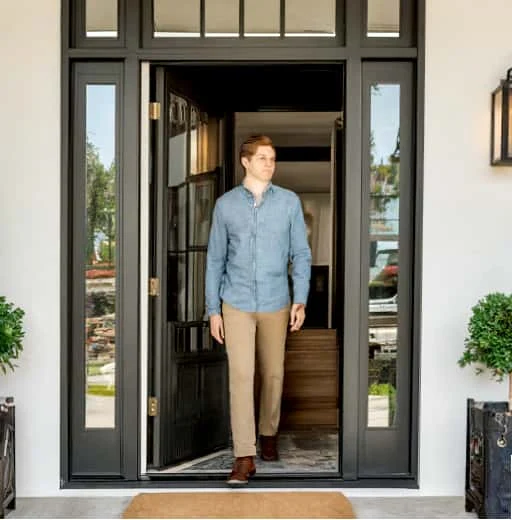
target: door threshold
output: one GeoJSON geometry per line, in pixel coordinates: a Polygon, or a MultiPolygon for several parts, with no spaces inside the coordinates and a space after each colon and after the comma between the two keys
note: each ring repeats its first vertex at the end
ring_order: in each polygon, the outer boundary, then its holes
{"type": "MultiPolygon", "coordinates": [[[[420,489],[415,477],[395,478],[397,479],[384,478],[345,480],[341,477],[326,476],[314,478],[305,477],[275,476],[270,478],[266,477],[253,478],[246,489],[287,489],[294,488],[299,489],[312,488],[316,489],[323,488],[329,489],[334,488],[342,489],[347,488],[396,489],[420,489]]],[[[140,480],[111,481],[98,479],[75,480],[61,484],[61,489],[123,489],[127,490],[134,489],[199,489],[203,491],[210,489],[230,489],[225,482],[225,475],[221,480],[219,475],[207,478],[203,475],[194,478],[190,475],[186,478],[171,478],[167,475],[162,478],[156,478],[152,476],[141,476],[140,480]]]]}

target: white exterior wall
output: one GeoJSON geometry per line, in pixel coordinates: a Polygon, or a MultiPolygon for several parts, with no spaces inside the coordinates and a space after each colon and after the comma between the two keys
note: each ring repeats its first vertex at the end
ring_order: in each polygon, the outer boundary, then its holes
{"type": "MultiPolygon", "coordinates": [[[[427,0],[425,166],[424,199],[422,352],[421,357],[420,495],[462,495],[464,483],[465,400],[468,395],[481,399],[506,399],[506,388],[457,366],[470,309],[479,297],[492,290],[512,291],[512,243],[509,232],[512,219],[512,168],[490,168],[489,163],[490,93],[512,64],[512,49],[509,43],[509,21],[512,17],[511,0],[488,0],[484,3],[461,0],[427,0]]],[[[19,496],[59,495],[60,418],[59,401],[60,321],[60,8],[58,0],[20,0],[0,4],[0,58],[3,70],[0,95],[0,292],[27,311],[25,348],[17,372],[0,378],[0,395],[15,395],[17,419],[17,483],[19,496]]],[[[380,495],[386,492],[372,489],[365,494],[380,495]]]]}
{"type": "Polygon", "coordinates": [[[496,290],[512,292],[512,168],[489,167],[490,133],[490,94],[512,65],[512,47],[510,43],[510,23],[512,8],[511,0],[489,0],[485,2],[468,2],[464,0],[427,0],[426,33],[426,98],[424,182],[423,284],[420,427],[420,486],[423,494],[462,495],[464,491],[466,411],[466,398],[507,400],[507,387],[491,381],[486,375],[475,376],[472,368],[461,369],[456,363],[461,354],[471,308],[485,293],[496,290]]]}
{"type": "Polygon", "coordinates": [[[60,2],[52,0],[0,2],[0,60],[2,64],[0,87],[0,224],[0,292],[26,311],[26,337],[19,367],[13,375],[0,376],[0,395],[14,395],[16,404],[16,465],[17,489],[19,496],[41,495],[55,491],[59,486],[60,436],[60,367],[60,152],[60,2]]]}

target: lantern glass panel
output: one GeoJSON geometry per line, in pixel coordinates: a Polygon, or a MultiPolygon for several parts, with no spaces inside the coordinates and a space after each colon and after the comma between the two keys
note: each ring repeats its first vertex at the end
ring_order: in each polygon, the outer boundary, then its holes
{"type": "Polygon", "coordinates": [[[501,159],[501,152],[502,130],[502,103],[503,97],[502,90],[500,89],[494,93],[493,98],[493,119],[494,117],[493,126],[493,151],[492,153],[493,161],[497,161],[501,159]]]}
{"type": "Polygon", "coordinates": [[[507,114],[508,119],[507,130],[508,134],[507,153],[507,157],[512,159],[512,85],[508,89],[508,116],[507,114]]]}

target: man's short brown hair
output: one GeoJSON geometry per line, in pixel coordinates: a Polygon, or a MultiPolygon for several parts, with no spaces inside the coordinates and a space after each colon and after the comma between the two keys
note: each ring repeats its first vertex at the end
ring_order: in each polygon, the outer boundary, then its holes
{"type": "Polygon", "coordinates": [[[256,153],[259,146],[271,146],[275,150],[272,140],[268,136],[259,134],[261,135],[252,135],[247,138],[242,144],[240,148],[239,157],[240,162],[244,156],[249,159],[256,153]]]}

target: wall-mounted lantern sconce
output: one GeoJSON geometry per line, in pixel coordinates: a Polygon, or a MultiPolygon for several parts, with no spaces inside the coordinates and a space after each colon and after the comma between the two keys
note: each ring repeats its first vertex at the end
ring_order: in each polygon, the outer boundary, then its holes
{"type": "Polygon", "coordinates": [[[492,94],[492,110],[491,133],[491,165],[512,165],[512,68],[507,71],[507,78],[501,81],[499,86],[492,94]]]}

